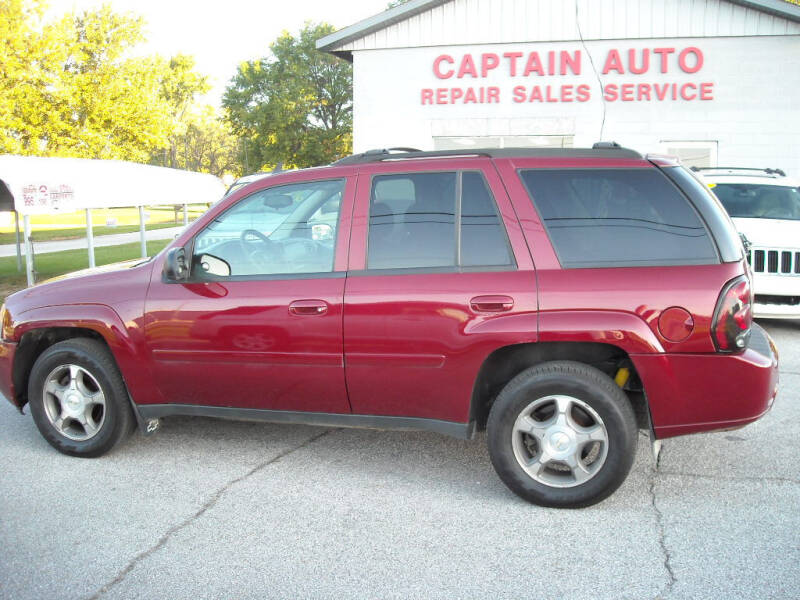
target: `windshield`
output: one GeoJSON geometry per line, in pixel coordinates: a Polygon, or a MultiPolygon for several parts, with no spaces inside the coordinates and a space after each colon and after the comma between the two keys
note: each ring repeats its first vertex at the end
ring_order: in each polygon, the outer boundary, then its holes
{"type": "Polygon", "coordinates": [[[712,189],[724,206],[731,217],[800,220],[800,191],[795,187],[756,184],[716,184],[712,189]]]}

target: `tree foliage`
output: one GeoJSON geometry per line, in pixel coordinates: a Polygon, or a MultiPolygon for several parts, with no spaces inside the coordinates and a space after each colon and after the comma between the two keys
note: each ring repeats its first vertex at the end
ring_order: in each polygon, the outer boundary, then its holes
{"type": "Polygon", "coordinates": [[[56,86],[59,76],[59,70],[66,60],[66,52],[60,42],[64,38],[63,24],[39,32],[36,28],[44,9],[43,1],[0,0],[0,152],[24,154],[37,152],[40,140],[38,134],[44,127],[58,128],[59,123],[47,123],[53,119],[43,108],[55,104],[59,95],[56,86]]]}
{"type": "Polygon", "coordinates": [[[47,130],[42,132],[46,140],[48,153],[91,158],[114,158],[142,161],[149,157],[149,149],[163,142],[170,129],[170,104],[161,94],[162,79],[171,75],[165,61],[158,57],[127,58],[128,52],[142,40],[142,21],[137,17],[114,14],[108,6],[64,18],[65,43],[68,53],[58,86],[61,97],[57,106],[59,121],[67,126],[59,136],[49,136],[47,130]]]}
{"type": "Polygon", "coordinates": [[[352,67],[348,63],[316,50],[316,40],[334,31],[331,26],[306,24],[296,37],[285,31],[270,47],[271,56],[241,64],[226,91],[222,102],[234,132],[244,139],[243,153],[250,171],[281,164],[302,167],[323,164],[350,153],[352,146],[352,67]]]}
{"type": "Polygon", "coordinates": [[[134,56],[132,51],[142,40],[143,20],[134,16],[115,13],[107,6],[77,14],[70,14],[52,23],[42,23],[43,3],[39,0],[0,0],[0,152],[31,155],[118,159],[146,162],[157,148],[170,148],[173,135],[180,130],[182,119],[197,95],[207,90],[206,80],[195,72],[193,58],[179,55],[168,61],[158,56],[134,56]]]}
{"type": "Polygon", "coordinates": [[[160,156],[161,160],[151,161],[164,166],[179,168],[185,168],[186,161],[187,134],[190,122],[194,116],[192,112],[197,95],[205,93],[210,87],[206,78],[194,71],[194,58],[186,55],[177,55],[170,60],[161,79],[161,98],[168,104],[170,124],[166,144],[155,153],[156,158],[160,156]],[[183,160],[178,159],[183,148],[183,160]]]}
{"type": "Polygon", "coordinates": [[[243,174],[238,155],[240,147],[239,140],[232,132],[228,123],[217,114],[213,107],[206,106],[198,111],[190,111],[183,116],[179,127],[170,137],[170,146],[154,153],[151,164],[189,170],[199,172],[207,172],[220,177],[226,173],[237,176],[243,174]]]}

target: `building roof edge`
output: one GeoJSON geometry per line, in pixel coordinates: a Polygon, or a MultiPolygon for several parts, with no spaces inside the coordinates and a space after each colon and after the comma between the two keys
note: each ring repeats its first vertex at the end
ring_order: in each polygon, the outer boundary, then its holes
{"type": "MultiPolygon", "coordinates": [[[[377,31],[448,2],[452,0],[410,0],[410,1],[358,22],[319,39],[316,44],[318,50],[328,52],[342,57],[348,60],[352,60],[351,50],[337,50],[343,45],[377,31]]],[[[800,5],[782,0],[723,0],[728,2],[800,23],[800,5]]]]}
{"type": "Polygon", "coordinates": [[[800,22],[800,5],[784,0],[726,0],[729,2],[757,10],[795,22],[800,22]]]}
{"type": "Polygon", "coordinates": [[[337,51],[337,48],[347,43],[431,9],[452,0],[410,0],[410,1],[358,22],[317,40],[316,46],[319,50],[339,55],[345,58],[351,58],[350,51],[337,51]]]}

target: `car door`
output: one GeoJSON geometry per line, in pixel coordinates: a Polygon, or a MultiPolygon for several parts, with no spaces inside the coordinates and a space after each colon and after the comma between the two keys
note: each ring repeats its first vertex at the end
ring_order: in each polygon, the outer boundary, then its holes
{"type": "Polygon", "coordinates": [[[344,321],[346,376],[353,413],[398,416],[468,422],[473,386],[482,363],[493,350],[512,342],[537,340],[537,300],[535,271],[516,218],[491,161],[482,158],[432,161],[397,161],[363,166],[360,172],[345,296],[344,321]]]}
{"type": "Polygon", "coordinates": [[[270,178],[270,185],[248,195],[215,216],[191,239],[191,273],[188,282],[167,282],[155,274],[146,297],[145,337],[152,361],[152,374],[165,402],[239,408],[340,413],[349,412],[343,369],[342,315],[349,219],[355,187],[354,177],[332,177],[328,179],[277,184],[270,178]]]}

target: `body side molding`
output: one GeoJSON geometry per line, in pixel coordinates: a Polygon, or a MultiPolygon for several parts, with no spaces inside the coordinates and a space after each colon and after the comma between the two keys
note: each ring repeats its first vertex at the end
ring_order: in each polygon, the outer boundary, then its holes
{"type": "Polygon", "coordinates": [[[223,407],[183,404],[156,404],[136,406],[144,420],[172,416],[201,416],[235,420],[342,427],[402,430],[426,430],[461,439],[471,439],[474,431],[474,422],[463,423],[416,417],[408,417],[339,413],[328,413],[223,407]]]}

